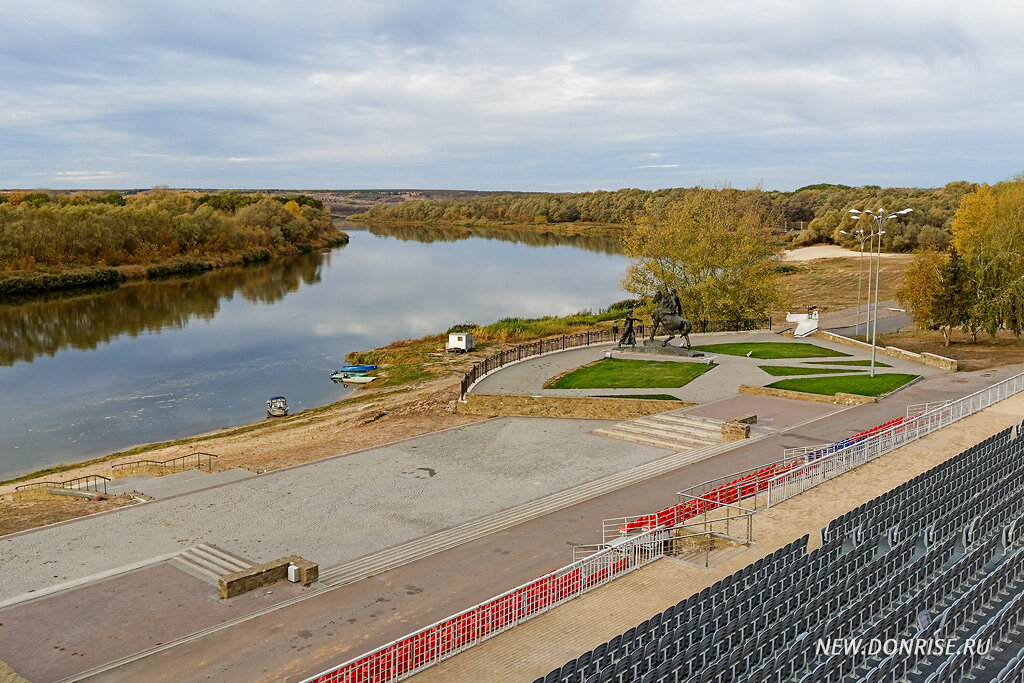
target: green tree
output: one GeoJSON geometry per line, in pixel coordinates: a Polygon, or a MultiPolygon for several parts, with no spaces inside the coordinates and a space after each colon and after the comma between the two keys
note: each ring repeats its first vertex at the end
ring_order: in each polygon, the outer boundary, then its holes
{"type": "Polygon", "coordinates": [[[782,247],[770,237],[771,230],[779,225],[779,216],[769,209],[769,197],[764,193],[700,188],[687,192],[681,199],[660,208],[649,204],[631,226],[623,240],[625,252],[632,260],[623,279],[623,289],[641,297],[649,297],[656,291],[676,288],[682,300],[684,315],[692,319],[730,319],[766,316],[778,302],[774,265],[782,247]]]}
{"type": "Polygon", "coordinates": [[[968,267],[955,248],[951,248],[948,261],[943,265],[938,290],[935,294],[931,306],[931,319],[933,327],[942,330],[945,346],[949,346],[953,329],[959,327],[969,329],[975,298],[968,267]]]}

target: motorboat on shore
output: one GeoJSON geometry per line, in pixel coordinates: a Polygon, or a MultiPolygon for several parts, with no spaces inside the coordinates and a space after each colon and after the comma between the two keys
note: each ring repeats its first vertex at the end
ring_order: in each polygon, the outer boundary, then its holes
{"type": "Polygon", "coordinates": [[[349,375],[341,378],[340,381],[347,384],[367,384],[378,379],[376,376],[362,375],[349,375]]]}
{"type": "Polygon", "coordinates": [[[268,417],[280,417],[287,416],[289,411],[287,401],[284,396],[275,396],[267,400],[267,413],[268,417]]]}
{"type": "Polygon", "coordinates": [[[367,373],[377,369],[377,365],[364,364],[362,365],[346,365],[339,368],[331,374],[331,379],[336,382],[357,383],[369,383],[377,378],[366,374],[367,373]]]}

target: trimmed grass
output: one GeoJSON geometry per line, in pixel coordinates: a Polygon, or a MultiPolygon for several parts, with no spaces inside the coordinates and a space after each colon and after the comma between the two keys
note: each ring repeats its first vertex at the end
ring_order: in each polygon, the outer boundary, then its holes
{"type": "Polygon", "coordinates": [[[575,370],[545,383],[544,388],[569,389],[614,388],[674,388],[682,386],[716,366],[703,363],[696,363],[665,361],[643,361],[611,358],[602,360],[575,370]]]}
{"type": "Polygon", "coordinates": [[[678,397],[666,394],[634,394],[632,395],[620,394],[618,395],[609,395],[597,396],[594,398],[614,398],[631,399],[654,400],[660,400],[681,401],[678,397]]]}
{"type": "Polygon", "coordinates": [[[856,370],[833,368],[815,368],[783,366],[760,365],[759,368],[768,374],[774,376],[809,375],[860,372],[864,370],[856,370]]]}
{"type": "Polygon", "coordinates": [[[888,393],[919,377],[911,374],[890,373],[877,375],[873,378],[865,375],[816,378],[797,378],[778,381],[767,386],[771,388],[784,389],[824,395],[833,395],[838,392],[869,396],[877,396],[888,393]]]}
{"type": "Polygon", "coordinates": [[[835,351],[812,344],[796,342],[792,343],[784,342],[763,342],[759,343],[726,343],[692,347],[706,353],[718,353],[727,355],[744,356],[750,353],[749,357],[761,359],[806,358],[823,357],[847,357],[851,355],[835,351]]]}
{"type": "MultiPolygon", "coordinates": [[[[847,360],[845,361],[806,361],[810,364],[824,364],[833,365],[860,366],[869,367],[871,364],[870,360],[847,360]]],[[[889,368],[891,365],[881,362],[876,360],[875,365],[877,367],[889,368]]]]}

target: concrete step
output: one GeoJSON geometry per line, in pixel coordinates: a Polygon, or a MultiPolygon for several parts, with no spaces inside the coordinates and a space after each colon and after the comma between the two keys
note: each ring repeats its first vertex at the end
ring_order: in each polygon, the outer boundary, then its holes
{"type": "Polygon", "coordinates": [[[189,573],[212,583],[217,584],[220,577],[250,568],[255,565],[251,562],[210,544],[201,544],[186,550],[174,557],[171,561],[189,573]]]}
{"type": "Polygon", "coordinates": [[[619,428],[648,431],[654,433],[670,434],[685,439],[702,443],[716,443],[721,441],[720,432],[692,429],[686,426],[678,426],[666,423],[646,421],[646,417],[631,421],[620,423],[613,428],[619,428]]]}
{"type": "Polygon", "coordinates": [[[694,446],[676,441],[669,441],[634,433],[618,432],[603,429],[599,429],[592,432],[598,435],[650,446],[677,452],[692,450],[694,446]]]}
{"type": "Polygon", "coordinates": [[[722,422],[720,421],[683,415],[658,414],[639,418],[636,422],[663,425],[670,425],[675,428],[699,434],[706,434],[714,440],[720,440],[722,422]]]}
{"type": "Polygon", "coordinates": [[[644,439],[653,440],[679,448],[691,448],[705,446],[721,440],[713,441],[697,437],[690,434],[664,429],[656,428],[640,424],[627,422],[610,427],[597,429],[593,433],[625,440],[644,439]]]}
{"type": "Polygon", "coordinates": [[[630,469],[584,484],[438,532],[321,571],[319,582],[330,587],[345,585],[373,576],[416,560],[446,550],[518,524],[663,474],[711,457],[750,441],[720,443],[672,454],[630,469]]]}

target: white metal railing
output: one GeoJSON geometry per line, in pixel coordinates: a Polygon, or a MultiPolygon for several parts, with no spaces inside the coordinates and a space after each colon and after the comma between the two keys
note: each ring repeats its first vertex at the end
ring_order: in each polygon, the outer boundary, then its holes
{"type": "Polygon", "coordinates": [[[956,399],[946,399],[948,400],[908,405],[906,409],[906,418],[909,419],[912,417],[946,405],[956,399]]]}
{"type": "Polygon", "coordinates": [[[925,412],[827,455],[791,469],[774,477],[768,484],[768,506],[776,504],[843,473],[979,411],[1006,398],[1024,390],[1024,372],[964,397],[944,402],[925,412]]]}
{"type": "Polygon", "coordinates": [[[664,556],[671,532],[664,528],[625,538],[580,560],[447,618],[307,679],[302,683],[388,683],[403,679],[567,601],[664,556]]]}

